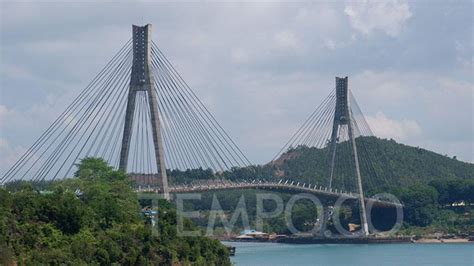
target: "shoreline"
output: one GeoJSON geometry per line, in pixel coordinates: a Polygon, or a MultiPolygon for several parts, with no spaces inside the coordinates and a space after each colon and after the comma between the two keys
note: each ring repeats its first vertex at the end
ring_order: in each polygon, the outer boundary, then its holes
{"type": "Polygon", "coordinates": [[[420,239],[411,241],[416,244],[440,244],[459,243],[469,243],[473,244],[474,242],[474,241],[471,241],[467,238],[460,238],[446,239],[426,238],[422,238],[420,239]]]}
{"type": "Polygon", "coordinates": [[[230,238],[219,238],[220,241],[231,243],[266,243],[289,244],[295,245],[316,244],[405,244],[409,243],[414,244],[474,244],[474,241],[472,241],[468,238],[452,238],[448,239],[426,238],[422,238],[415,240],[409,237],[393,238],[300,238],[286,238],[275,240],[258,239],[248,240],[241,240],[230,238]]]}

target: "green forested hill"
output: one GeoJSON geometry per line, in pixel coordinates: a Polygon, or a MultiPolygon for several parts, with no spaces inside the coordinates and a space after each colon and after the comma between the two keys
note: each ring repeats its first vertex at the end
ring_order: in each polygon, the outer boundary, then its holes
{"type": "MultiPolygon", "coordinates": [[[[461,161],[420,148],[397,143],[393,140],[380,139],[375,137],[360,137],[356,139],[364,190],[367,196],[380,192],[388,192],[397,196],[405,206],[404,211],[406,226],[424,227],[428,226],[427,232],[431,231],[456,233],[463,232],[472,232],[473,228],[471,205],[452,210],[448,208],[454,202],[464,202],[468,204],[474,202],[474,164],[461,161]]],[[[288,179],[305,183],[327,185],[329,177],[329,151],[327,147],[320,149],[301,146],[289,150],[276,160],[262,167],[256,167],[256,175],[261,178],[288,179]]],[[[349,162],[353,161],[350,147],[348,141],[337,144],[337,150],[335,176],[333,180],[333,188],[356,192],[354,168],[349,162]]],[[[244,170],[235,170],[232,176],[238,177],[244,170]]]]}
{"type": "MultiPolygon", "coordinates": [[[[447,232],[451,233],[474,232],[471,207],[470,203],[474,203],[474,164],[464,162],[423,149],[400,144],[392,140],[381,139],[374,137],[361,137],[356,140],[365,195],[370,196],[380,192],[387,192],[396,196],[404,205],[404,229],[408,235],[419,229],[418,233],[447,232]],[[466,202],[465,207],[451,207],[452,203],[466,202]]],[[[322,149],[299,146],[289,150],[276,160],[265,165],[231,169],[213,177],[234,180],[243,180],[266,179],[273,180],[286,179],[307,184],[327,186],[329,170],[329,151],[327,147],[322,149]]],[[[341,142],[337,146],[335,177],[333,181],[333,188],[356,192],[351,150],[348,142],[341,142]]],[[[256,191],[224,191],[204,194],[201,202],[195,203],[191,209],[208,210],[215,194],[219,195],[219,200],[224,210],[232,212],[242,196],[246,199],[250,218],[253,219],[256,211],[251,207],[256,205],[254,197],[256,191]]],[[[197,177],[209,178],[209,173],[202,169],[192,171],[170,172],[172,182],[190,182],[197,177]]],[[[311,213],[307,208],[312,204],[299,206],[294,214],[295,223],[302,227],[313,223],[311,213]]],[[[278,218],[268,220],[266,230],[270,232],[287,233],[284,219],[278,218]]],[[[387,213],[381,212],[371,217],[379,217],[381,226],[392,226],[385,220],[387,213]]],[[[357,224],[358,215],[352,216],[357,210],[353,209],[345,218],[357,224]]],[[[279,194],[286,203],[292,194],[279,194]]],[[[197,222],[201,225],[206,225],[207,219],[197,222]]]]}
{"type": "MultiPolygon", "coordinates": [[[[145,206],[140,206],[137,194],[131,189],[129,180],[124,172],[113,170],[103,159],[86,158],[81,161],[75,178],[43,184],[46,190],[39,191],[34,188],[34,183],[25,182],[20,188],[0,189],[0,265],[216,265],[231,265],[227,249],[219,241],[210,239],[203,236],[191,237],[179,235],[177,212],[174,205],[162,199],[153,205],[142,202],[145,206]],[[158,214],[155,220],[145,217],[140,210],[145,207],[154,209],[158,214]]],[[[184,231],[198,230],[188,219],[183,222],[184,231]]]]}
{"type": "MultiPolygon", "coordinates": [[[[450,158],[425,149],[410,146],[398,143],[393,140],[380,139],[375,137],[361,137],[356,140],[360,161],[362,175],[366,186],[407,185],[418,183],[428,183],[434,180],[443,179],[465,179],[474,178],[474,164],[460,161],[454,158],[450,158]]],[[[275,177],[287,178],[303,182],[326,184],[329,174],[329,161],[328,157],[329,151],[327,147],[322,149],[301,146],[288,151],[275,161],[263,167],[275,177]]],[[[339,179],[339,185],[351,186],[350,181],[354,175],[350,163],[351,154],[348,141],[338,144],[337,149],[339,153],[336,159],[336,175],[339,179]]]]}

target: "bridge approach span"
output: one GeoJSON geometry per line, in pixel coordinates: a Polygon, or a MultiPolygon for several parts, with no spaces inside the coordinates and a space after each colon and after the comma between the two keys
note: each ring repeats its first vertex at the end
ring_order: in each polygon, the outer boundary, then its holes
{"type": "MultiPolygon", "coordinates": [[[[204,181],[198,182],[192,184],[176,185],[171,185],[169,188],[170,193],[198,193],[215,191],[230,190],[255,189],[292,193],[308,193],[316,196],[321,200],[334,202],[342,198],[348,201],[355,201],[359,199],[359,195],[355,193],[335,190],[326,187],[298,182],[287,180],[281,180],[277,182],[273,181],[253,181],[249,182],[245,181],[238,182],[226,180],[208,180],[204,181]]],[[[365,197],[365,204],[371,204],[375,207],[389,208],[394,207],[403,207],[403,205],[399,203],[393,202],[387,199],[381,199],[377,198],[365,197]]],[[[138,187],[136,192],[157,192],[159,188],[151,187],[138,187]]]]}

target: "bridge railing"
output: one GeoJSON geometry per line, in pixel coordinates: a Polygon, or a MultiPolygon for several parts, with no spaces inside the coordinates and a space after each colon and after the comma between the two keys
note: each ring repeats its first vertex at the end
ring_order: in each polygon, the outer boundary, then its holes
{"type": "MultiPolygon", "coordinates": [[[[201,192],[217,190],[238,189],[265,189],[286,190],[290,190],[315,194],[320,194],[332,197],[344,197],[350,199],[357,199],[359,195],[356,193],[334,189],[330,189],[316,184],[309,184],[282,179],[278,181],[246,180],[241,181],[221,180],[213,180],[199,181],[187,184],[175,185],[169,185],[170,193],[184,193],[201,192]]],[[[366,201],[370,201],[387,204],[398,205],[388,200],[373,198],[366,198],[366,201]]],[[[154,187],[137,188],[137,192],[159,192],[158,188],[154,187]]]]}

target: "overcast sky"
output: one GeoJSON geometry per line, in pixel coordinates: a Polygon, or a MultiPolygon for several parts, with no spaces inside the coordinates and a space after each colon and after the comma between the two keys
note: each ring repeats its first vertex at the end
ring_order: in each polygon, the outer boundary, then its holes
{"type": "Polygon", "coordinates": [[[131,25],[152,23],[154,40],[230,135],[254,163],[264,163],[270,160],[334,86],[334,76],[349,76],[349,85],[375,134],[407,144],[422,147],[466,161],[474,162],[473,1],[401,1],[336,1],[291,4],[279,3],[201,3],[159,4],[143,1],[100,4],[80,1],[61,4],[52,2],[36,3],[1,2],[0,137],[0,175],[23,153],[131,36],[131,25]]]}

